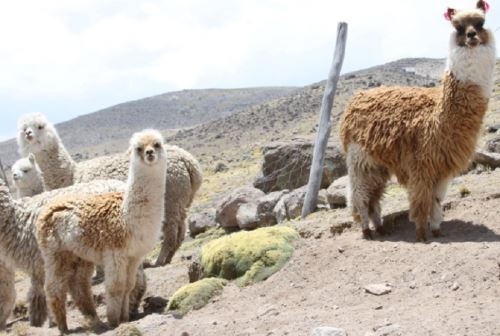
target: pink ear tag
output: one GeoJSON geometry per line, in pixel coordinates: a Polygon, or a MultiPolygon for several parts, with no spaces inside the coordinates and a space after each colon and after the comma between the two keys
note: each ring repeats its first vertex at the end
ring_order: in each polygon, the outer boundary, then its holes
{"type": "Polygon", "coordinates": [[[485,1],[483,1],[485,9],[485,13],[489,11],[490,7],[490,5],[485,1]]]}

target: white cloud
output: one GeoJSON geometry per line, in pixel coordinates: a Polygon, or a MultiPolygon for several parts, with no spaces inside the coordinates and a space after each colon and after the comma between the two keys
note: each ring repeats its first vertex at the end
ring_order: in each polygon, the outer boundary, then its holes
{"type": "MultiPolygon", "coordinates": [[[[324,0],[267,0],[245,1],[223,0],[208,1],[200,0],[70,0],[19,0],[1,2],[0,9],[0,91],[13,102],[28,98],[32,103],[28,109],[53,114],[55,119],[69,118],[78,113],[91,112],[97,102],[105,105],[171,90],[190,88],[277,85],[303,85],[323,79],[328,71],[338,20],[346,20],[349,24],[348,45],[344,69],[353,70],[404,57],[442,57],[446,55],[449,25],[441,16],[449,4],[461,9],[470,7],[475,1],[460,0],[438,3],[433,0],[328,1],[324,0]],[[49,104],[57,100],[78,103],[78,106],[67,106],[63,112],[58,104],[49,104]]],[[[27,105],[17,105],[12,103],[8,106],[14,115],[25,112],[27,105]]],[[[499,22],[500,8],[493,8],[489,22],[499,22]]],[[[6,110],[0,101],[0,109],[6,110]]]]}

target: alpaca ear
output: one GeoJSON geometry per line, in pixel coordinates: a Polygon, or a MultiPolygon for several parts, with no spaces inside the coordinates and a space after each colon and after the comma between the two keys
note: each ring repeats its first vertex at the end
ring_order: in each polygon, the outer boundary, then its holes
{"type": "Polygon", "coordinates": [[[448,8],[446,12],[444,14],[445,19],[449,21],[451,21],[453,17],[456,13],[456,10],[452,8],[448,8]]]}
{"type": "Polygon", "coordinates": [[[33,164],[35,163],[35,157],[33,153],[30,153],[28,156],[29,161],[33,164]]]}
{"type": "Polygon", "coordinates": [[[485,13],[489,11],[490,6],[489,5],[486,1],[480,0],[477,3],[476,7],[481,10],[485,13]]]}

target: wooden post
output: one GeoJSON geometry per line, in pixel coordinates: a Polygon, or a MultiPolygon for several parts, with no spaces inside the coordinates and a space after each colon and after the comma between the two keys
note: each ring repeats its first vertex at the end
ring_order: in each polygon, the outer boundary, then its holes
{"type": "Polygon", "coordinates": [[[323,172],[323,166],[325,153],[331,130],[331,111],[339,77],[344,57],[347,34],[347,23],[339,22],[337,32],[337,38],[332,66],[329,73],[325,88],[320,114],[320,119],[318,132],[314,148],[314,152],[307,190],[302,211],[302,217],[306,216],[315,210],[323,172]]]}
{"type": "Polygon", "coordinates": [[[0,170],[1,176],[0,176],[4,181],[4,182],[9,189],[10,191],[10,187],[8,183],[7,177],[5,173],[3,165],[1,161],[1,158],[0,161],[0,170]]]}

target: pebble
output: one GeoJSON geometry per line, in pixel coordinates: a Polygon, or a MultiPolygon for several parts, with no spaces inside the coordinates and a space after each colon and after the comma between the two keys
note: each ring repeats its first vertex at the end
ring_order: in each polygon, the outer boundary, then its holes
{"type": "Polygon", "coordinates": [[[393,290],[392,289],[388,284],[370,284],[364,287],[365,292],[376,295],[384,295],[389,293],[393,290]]]}
{"type": "Polygon", "coordinates": [[[456,281],[451,287],[452,290],[454,291],[458,290],[460,286],[459,285],[456,281]]]}
{"type": "Polygon", "coordinates": [[[340,328],[330,327],[319,327],[312,330],[311,336],[347,336],[347,334],[345,330],[340,328]]]}
{"type": "Polygon", "coordinates": [[[417,282],[414,281],[410,282],[409,287],[411,289],[415,289],[416,287],[416,283],[417,282]]]}

